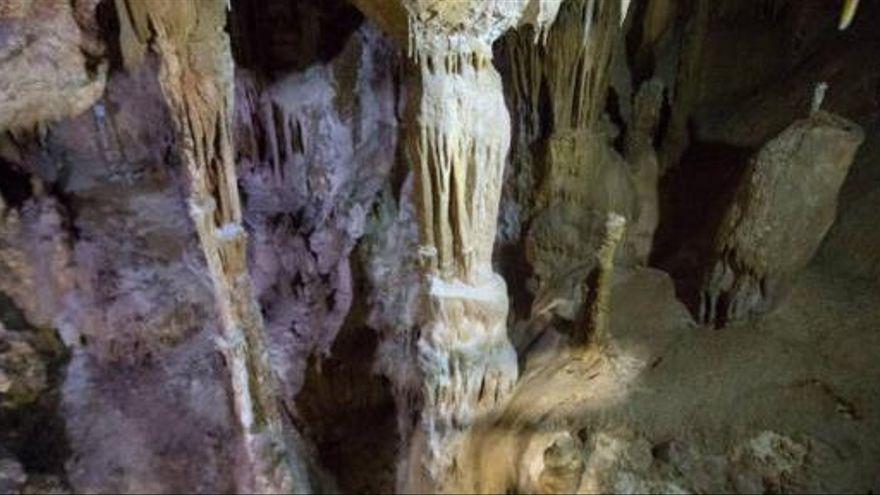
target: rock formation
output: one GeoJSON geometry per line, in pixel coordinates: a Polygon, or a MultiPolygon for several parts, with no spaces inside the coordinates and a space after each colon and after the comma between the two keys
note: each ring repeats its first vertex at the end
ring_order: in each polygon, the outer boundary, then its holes
{"type": "Polygon", "coordinates": [[[397,6],[363,1],[362,10],[373,16],[393,34],[404,34],[410,61],[405,112],[407,157],[414,167],[419,230],[418,262],[422,271],[423,312],[418,323],[421,335],[414,351],[419,364],[421,421],[413,435],[398,487],[404,490],[440,490],[455,478],[456,447],[462,432],[474,421],[488,414],[506,398],[517,377],[516,355],[506,335],[508,300],[505,282],[491,267],[504,165],[510,144],[510,130],[500,77],[492,65],[491,43],[503,32],[523,20],[534,22],[539,33],[551,24],[559,2],[512,2],[404,3],[397,6]]]}
{"type": "Polygon", "coordinates": [[[653,245],[654,235],[659,222],[659,205],[658,192],[660,171],[658,157],[652,142],[659,124],[661,106],[663,102],[663,85],[658,79],[652,79],[643,83],[635,97],[632,127],[627,133],[626,156],[632,174],[638,206],[637,222],[632,227],[631,239],[633,255],[638,262],[644,264],[648,263],[653,245]]]}
{"type": "Polygon", "coordinates": [[[105,56],[105,42],[100,38],[96,12],[99,2],[94,0],[79,0],[72,2],[52,0],[8,0],[0,8],[0,20],[3,24],[3,35],[0,39],[0,57],[3,61],[3,71],[10,76],[0,80],[0,129],[26,129],[85,111],[99,98],[104,89],[108,65],[105,56]]]}
{"type": "Polygon", "coordinates": [[[227,35],[223,32],[226,4],[220,1],[153,1],[144,3],[120,1],[117,8],[121,16],[121,41],[127,65],[136,64],[146,45],[155,49],[161,62],[159,80],[175,126],[188,189],[187,203],[204,256],[220,319],[219,346],[224,356],[229,373],[235,415],[239,423],[246,463],[239,467],[239,491],[286,492],[295,490],[298,464],[288,458],[275,375],[269,364],[264,338],[263,319],[256,301],[247,267],[247,236],[244,230],[233,154],[232,117],[234,108],[232,58],[227,35]]]}
{"type": "Polygon", "coordinates": [[[863,131],[855,124],[837,116],[820,111],[805,120],[798,121],[764,146],[747,168],[718,229],[709,259],[701,294],[699,318],[704,322],[721,324],[774,308],[791,285],[791,281],[814,255],[835,217],[837,195],[858,148],[864,140],[863,131]]]}
{"type": "Polygon", "coordinates": [[[876,2],[809,0],[56,0],[0,0],[0,491],[13,493],[392,492],[517,493],[674,492],[877,492],[880,420],[877,309],[880,242],[874,220],[880,196],[880,65],[876,2]]]}

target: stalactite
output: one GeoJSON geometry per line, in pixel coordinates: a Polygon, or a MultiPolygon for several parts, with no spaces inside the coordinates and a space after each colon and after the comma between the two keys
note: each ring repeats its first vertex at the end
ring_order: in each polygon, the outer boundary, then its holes
{"type": "Polygon", "coordinates": [[[679,161],[689,143],[688,126],[691,112],[699,97],[699,86],[704,40],[709,23],[710,11],[710,2],[706,0],[692,0],[691,5],[691,14],[688,18],[684,31],[679,64],[676,77],[675,90],[667,133],[663,143],[660,163],[662,172],[679,161]]]}
{"type": "MultiPolygon", "coordinates": [[[[241,224],[242,214],[235,174],[231,129],[231,114],[233,105],[232,62],[228,38],[222,28],[225,18],[225,2],[184,0],[141,2],[118,0],[119,13],[127,23],[122,32],[134,33],[136,42],[153,47],[161,61],[159,80],[179,137],[179,150],[188,182],[188,204],[211,279],[220,320],[221,334],[218,341],[230,373],[232,400],[241,431],[247,464],[239,468],[238,481],[240,491],[287,492],[294,490],[304,480],[294,478],[286,448],[275,383],[264,344],[262,316],[256,303],[247,269],[246,251],[247,239],[241,224]]],[[[136,56],[139,50],[135,45],[126,50],[136,56]]]]}
{"type": "Polygon", "coordinates": [[[632,173],[610,144],[616,130],[603,118],[611,75],[612,54],[619,39],[622,2],[607,0],[572,0],[563,4],[544,45],[531,45],[528,26],[508,35],[504,41],[510,68],[511,96],[520,130],[513,159],[519,167],[541,166],[541,170],[525,171],[523,175],[540,177],[542,182],[531,191],[530,204],[535,212],[526,235],[526,257],[532,266],[535,285],[532,315],[543,320],[551,313],[566,320],[573,320],[583,297],[576,287],[595,262],[594,255],[601,243],[602,227],[606,213],[616,212],[634,223],[637,211],[632,173]]]}
{"type": "Polygon", "coordinates": [[[620,21],[621,27],[625,23],[629,10],[630,5],[632,0],[621,0],[620,15],[620,21]]]}
{"type": "Polygon", "coordinates": [[[511,131],[500,78],[492,63],[492,41],[523,19],[538,25],[529,42],[540,40],[559,9],[559,1],[533,0],[516,4],[492,1],[422,3],[408,0],[396,3],[361,0],[356,2],[367,15],[376,17],[386,30],[403,38],[409,58],[406,149],[416,174],[415,198],[420,234],[419,261],[422,269],[423,307],[416,352],[422,383],[420,425],[406,442],[407,453],[400,467],[398,489],[403,491],[448,490],[455,478],[457,449],[462,437],[476,418],[489,414],[505,399],[517,377],[516,355],[506,335],[508,304],[505,281],[493,271],[492,258],[503,174],[511,131]]]}
{"type": "Polygon", "coordinates": [[[626,158],[632,175],[638,201],[638,214],[636,222],[631,226],[629,238],[636,261],[646,265],[653,246],[654,233],[659,223],[659,165],[657,153],[652,142],[660,120],[660,114],[664,96],[664,86],[659,79],[651,79],[642,84],[635,98],[633,118],[626,137],[626,158]]]}
{"type": "Polygon", "coordinates": [[[842,11],[840,20],[839,25],[839,30],[844,30],[848,28],[852,22],[859,4],[859,0],[846,0],[842,11]]]}
{"type": "Polygon", "coordinates": [[[524,103],[530,115],[537,115],[541,88],[546,83],[553,111],[553,129],[557,131],[589,128],[594,125],[604,110],[605,96],[608,85],[610,61],[621,14],[620,3],[600,0],[575,0],[564,3],[552,28],[548,30],[545,43],[535,45],[528,33],[531,27],[521,28],[522,33],[516,32],[509,34],[505,43],[514,76],[513,92],[516,101],[524,103]]]}

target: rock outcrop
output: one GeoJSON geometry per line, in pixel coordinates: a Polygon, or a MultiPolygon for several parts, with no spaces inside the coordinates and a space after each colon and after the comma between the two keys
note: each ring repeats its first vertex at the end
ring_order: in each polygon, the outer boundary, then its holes
{"type": "Polygon", "coordinates": [[[108,68],[105,51],[105,42],[100,37],[96,10],[99,2],[95,0],[62,1],[58,0],[6,0],[0,7],[0,24],[2,28],[0,39],[0,61],[4,75],[0,80],[0,130],[14,130],[31,129],[36,126],[80,113],[88,109],[103,94],[108,68]]]}
{"type": "Polygon", "coordinates": [[[707,323],[721,324],[768,311],[776,306],[791,286],[792,280],[812,258],[835,218],[838,193],[859,146],[864,139],[864,133],[858,125],[840,117],[821,111],[808,118],[794,123],[781,134],[766,144],[750,163],[715,235],[700,296],[699,319],[707,323]]]}
{"type": "Polygon", "coordinates": [[[239,467],[238,482],[240,491],[285,492],[304,489],[304,470],[297,459],[291,459],[284,433],[276,378],[269,362],[262,315],[254,294],[247,267],[247,237],[242,224],[242,210],[235,171],[233,138],[234,86],[233,63],[228,36],[224,31],[227,3],[220,1],[154,1],[143,3],[118,0],[118,11],[121,15],[121,43],[127,64],[132,67],[147,46],[156,50],[160,60],[159,81],[174,123],[188,189],[187,204],[204,256],[220,319],[218,343],[229,371],[233,408],[240,430],[246,463],[239,467]]]}

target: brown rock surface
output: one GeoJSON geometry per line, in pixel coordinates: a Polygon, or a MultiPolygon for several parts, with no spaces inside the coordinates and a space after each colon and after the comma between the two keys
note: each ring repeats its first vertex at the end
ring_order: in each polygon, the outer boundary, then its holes
{"type": "Polygon", "coordinates": [[[838,193],[864,135],[863,131],[855,124],[842,118],[821,111],[807,119],[796,122],[762,148],[747,168],[715,236],[701,293],[699,318],[704,322],[720,324],[768,311],[777,305],[787,291],[791,281],[810,261],[835,218],[838,193]]]}
{"type": "Polygon", "coordinates": [[[99,98],[104,89],[108,66],[103,57],[103,42],[96,37],[97,26],[96,11],[97,3],[93,0],[8,0],[0,8],[0,60],[4,74],[0,81],[0,129],[27,129],[48,121],[56,121],[85,111],[99,98]]]}

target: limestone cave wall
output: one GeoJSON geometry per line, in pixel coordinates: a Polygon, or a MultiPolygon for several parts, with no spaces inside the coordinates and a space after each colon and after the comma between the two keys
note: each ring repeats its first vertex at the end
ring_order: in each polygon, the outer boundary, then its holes
{"type": "Polygon", "coordinates": [[[880,305],[880,132],[880,3],[853,0],[0,0],[0,491],[7,493],[271,493],[454,492],[506,493],[879,492],[880,474],[880,305]]]}

